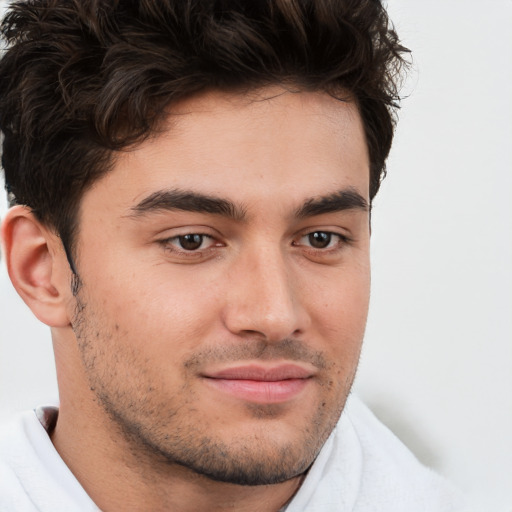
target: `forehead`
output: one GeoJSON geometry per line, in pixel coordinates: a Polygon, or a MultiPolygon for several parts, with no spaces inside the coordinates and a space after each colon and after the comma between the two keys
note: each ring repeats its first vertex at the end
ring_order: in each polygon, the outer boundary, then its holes
{"type": "MultiPolygon", "coordinates": [[[[190,98],[169,108],[166,121],[156,134],[130,150],[117,153],[113,170],[95,184],[91,191],[100,200],[126,208],[138,203],[146,196],[160,190],[172,189],[191,190],[205,194],[234,198],[249,205],[271,196],[294,207],[306,196],[324,195],[337,190],[349,187],[357,189],[362,196],[368,198],[369,168],[368,154],[361,118],[355,104],[350,101],[340,101],[324,93],[310,92],[292,92],[273,86],[246,94],[211,92],[190,98]]],[[[89,192],[85,197],[83,206],[87,207],[89,192]]]]}

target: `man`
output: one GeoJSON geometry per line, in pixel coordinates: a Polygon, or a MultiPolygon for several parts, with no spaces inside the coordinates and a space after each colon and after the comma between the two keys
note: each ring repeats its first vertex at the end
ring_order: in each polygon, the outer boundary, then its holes
{"type": "Polygon", "coordinates": [[[447,484],[424,467],[356,400],[348,397],[357,366],[368,309],[370,209],[382,177],[393,134],[392,110],[398,101],[397,82],[404,52],[379,2],[341,0],[244,2],[37,0],[13,5],[2,26],[8,47],[0,65],[0,122],[4,138],[2,162],[12,204],[1,229],[10,280],[38,319],[51,327],[60,393],[60,410],[44,408],[25,414],[3,430],[0,445],[0,510],[203,511],[227,510],[262,511],[441,511],[456,510],[458,498],[447,484]]]}

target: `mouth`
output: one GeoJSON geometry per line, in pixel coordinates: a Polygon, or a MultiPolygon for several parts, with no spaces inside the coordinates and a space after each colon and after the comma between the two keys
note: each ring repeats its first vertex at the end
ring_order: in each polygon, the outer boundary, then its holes
{"type": "Polygon", "coordinates": [[[208,385],[217,391],[248,402],[263,404],[276,404],[290,401],[299,396],[304,389],[310,384],[315,372],[308,368],[295,364],[283,364],[275,366],[267,367],[259,365],[248,365],[222,369],[211,373],[207,373],[202,375],[208,385]]]}

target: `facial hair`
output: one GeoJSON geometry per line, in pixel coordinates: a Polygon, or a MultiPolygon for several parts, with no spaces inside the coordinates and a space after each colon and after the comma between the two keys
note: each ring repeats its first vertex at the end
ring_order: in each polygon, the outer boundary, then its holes
{"type": "Polygon", "coordinates": [[[137,458],[152,462],[151,468],[163,470],[177,465],[215,481],[254,486],[280,483],[302,474],[309,468],[338,421],[353,380],[355,368],[346,382],[336,381],[336,375],[343,374],[339,362],[329,361],[324,353],[312,350],[306,342],[294,338],[271,343],[259,337],[236,345],[222,342],[208,345],[187,357],[179,366],[182,378],[180,389],[168,391],[156,381],[150,364],[145,360],[143,339],[138,346],[123,344],[124,335],[121,327],[105,318],[100,309],[85,299],[84,287],[76,287],[76,313],[72,324],[91,391],[113,426],[126,440],[132,454],[137,458]],[[198,405],[200,398],[196,380],[201,369],[211,364],[258,360],[269,361],[282,359],[311,364],[318,370],[317,385],[324,389],[326,396],[335,396],[336,400],[320,400],[301,433],[288,441],[272,434],[287,406],[282,404],[245,404],[248,420],[255,425],[249,432],[226,440],[214,428],[210,428],[198,405]]]}

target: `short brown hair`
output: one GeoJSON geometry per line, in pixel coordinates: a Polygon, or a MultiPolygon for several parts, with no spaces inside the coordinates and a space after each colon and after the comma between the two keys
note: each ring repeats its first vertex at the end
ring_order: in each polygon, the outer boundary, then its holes
{"type": "Polygon", "coordinates": [[[83,193],[91,184],[109,170],[113,153],[139,141],[153,133],[173,102],[208,89],[235,90],[257,88],[272,84],[289,84],[302,90],[323,91],[337,97],[348,91],[357,103],[364,124],[370,158],[370,199],[378,192],[393,137],[395,109],[398,101],[398,83],[406,49],[400,44],[380,0],[27,0],[15,2],[4,17],[1,31],[7,47],[0,62],[0,128],[4,135],[2,161],[7,189],[13,201],[29,206],[40,220],[55,228],[67,250],[71,249],[77,221],[77,208],[83,193]]]}

